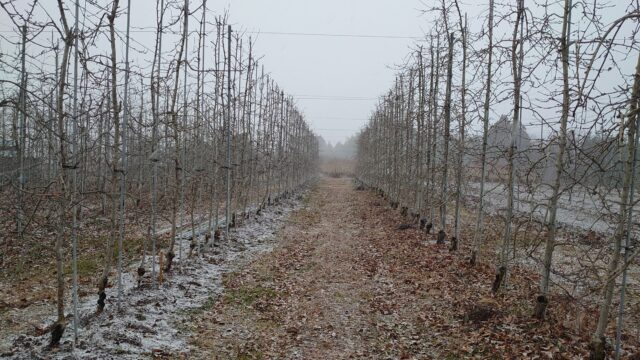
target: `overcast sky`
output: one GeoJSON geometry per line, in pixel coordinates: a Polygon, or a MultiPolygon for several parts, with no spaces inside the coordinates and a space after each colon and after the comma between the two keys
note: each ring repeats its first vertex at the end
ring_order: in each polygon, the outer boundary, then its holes
{"type": "MultiPolygon", "coordinates": [[[[217,16],[228,10],[230,21],[236,31],[242,31],[256,39],[255,50],[265,68],[285,92],[293,96],[314,130],[328,141],[334,143],[354,134],[365,124],[379,97],[391,87],[396,73],[395,66],[402,64],[418,40],[433,27],[432,19],[436,14],[423,12],[439,4],[438,0],[238,0],[207,0],[207,8],[217,16]]],[[[154,37],[156,0],[132,0],[132,66],[150,67],[154,37]]],[[[0,51],[14,54],[18,53],[19,34],[4,12],[0,12],[0,51]]],[[[485,18],[488,0],[460,0],[462,11],[468,14],[471,30],[477,33],[485,18]]],[[[603,75],[603,83],[614,86],[631,79],[634,61],[632,57],[617,59],[626,74],[614,73],[603,75]]],[[[625,14],[629,0],[612,0],[600,12],[605,23],[625,14]]],[[[43,22],[49,17],[60,23],[55,0],[39,1],[35,16],[43,22]]],[[[492,106],[492,121],[511,110],[510,101],[492,106]]],[[[38,54],[43,43],[46,47],[48,34],[40,34],[36,43],[27,45],[27,53],[38,54]]],[[[510,86],[510,68],[505,66],[501,79],[494,80],[494,85],[510,86]]],[[[92,52],[108,52],[106,34],[92,52]]],[[[126,16],[124,12],[117,20],[116,26],[120,34],[124,34],[126,16]]],[[[495,34],[496,38],[510,37],[510,29],[498,26],[495,34]]],[[[33,65],[42,68],[38,62],[53,64],[52,56],[38,56],[33,65]]],[[[522,122],[539,124],[541,120],[535,120],[525,111],[522,122]]],[[[533,1],[526,1],[528,8],[534,13],[541,10],[533,1]]],[[[550,12],[560,13],[561,8],[559,0],[549,8],[550,12]]],[[[579,15],[574,18],[573,25],[578,30],[584,22],[579,15]]],[[[165,45],[177,42],[177,36],[165,35],[165,45]]],[[[21,0],[14,2],[20,7],[29,5],[33,0],[21,0]]],[[[550,118],[557,115],[555,107],[544,114],[550,118]]],[[[118,55],[122,58],[124,43],[118,43],[118,55]]],[[[624,29],[618,35],[621,39],[631,33],[624,29]]],[[[472,85],[481,90],[483,83],[476,80],[472,85]]],[[[190,27],[194,31],[198,24],[195,18],[190,27]]],[[[201,1],[191,0],[191,6],[196,7],[201,1]]],[[[497,12],[506,11],[504,6],[498,5],[497,12]]],[[[168,45],[164,46],[165,52],[175,50],[168,45]]],[[[16,74],[0,74],[14,79],[16,74]]],[[[191,50],[197,38],[192,35],[191,50]]],[[[121,0],[121,8],[126,7],[126,0],[121,0]]],[[[471,45],[481,49],[482,44],[475,43],[471,45]]],[[[474,69],[470,69],[467,76],[472,77],[474,69]]],[[[209,26],[211,41],[214,29],[209,26]]],[[[67,6],[72,7],[73,1],[66,1],[67,6]]],[[[601,6],[606,1],[598,0],[601,6]]],[[[110,3],[102,0],[101,5],[110,3]]]]}
{"type": "MultiPolygon", "coordinates": [[[[327,140],[336,143],[355,133],[364,125],[380,94],[386,91],[392,83],[395,73],[390,67],[401,62],[415,41],[409,37],[420,37],[425,27],[426,16],[421,16],[422,3],[416,0],[335,0],[313,1],[287,0],[228,0],[231,22],[248,31],[260,31],[255,52],[264,55],[263,62],[266,68],[287,92],[293,95],[314,129],[327,140]],[[350,37],[270,34],[266,32],[321,34],[383,35],[392,37],[350,37]]],[[[220,3],[214,1],[213,6],[220,3]]]]}

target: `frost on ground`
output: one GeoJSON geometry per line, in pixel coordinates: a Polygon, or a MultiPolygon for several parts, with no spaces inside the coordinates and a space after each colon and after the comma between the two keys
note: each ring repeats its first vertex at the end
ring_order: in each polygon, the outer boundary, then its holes
{"type": "MultiPolygon", "coordinates": [[[[191,229],[185,229],[176,243],[184,257],[175,259],[173,272],[165,275],[165,281],[155,289],[151,288],[150,270],[138,287],[137,264],[129,267],[123,275],[123,295],[118,311],[117,285],[107,289],[107,307],[102,314],[95,316],[97,296],[88,296],[80,299],[79,309],[80,327],[77,347],[73,348],[73,336],[72,319],[69,320],[59,348],[51,350],[47,349],[50,336],[48,332],[39,336],[33,335],[19,335],[11,338],[11,351],[0,356],[15,359],[53,358],[60,359],[135,359],[147,356],[177,356],[190,353],[186,339],[188,335],[182,324],[189,320],[189,311],[194,311],[212,302],[222,291],[221,275],[238,267],[259,253],[270,251],[273,245],[274,235],[283,224],[290,212],[302,206],[303,193],[290,198],[282,200],[276,205],[264,209],[261,213],[243,222],[242,226],[232,229],[228,241],[223,237],[219,244],[203,247],[202,252],[194,253],[191,258],[186,258],[189,252],[191,229]]],[[[40,328],[45,328],[56,320],[51,315],[40,328]]],[[[65,313],[72,314],[72,308],[68,306],[65,313]]],[[[54,313],[52,304],[49,314],[54,313]]],[[[200,231],[203,238],[204,232],[200,231]]]]}

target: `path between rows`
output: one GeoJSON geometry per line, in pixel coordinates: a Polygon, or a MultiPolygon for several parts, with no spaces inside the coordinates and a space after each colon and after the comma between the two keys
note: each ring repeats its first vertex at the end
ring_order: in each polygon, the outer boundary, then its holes
{"type": "Polygon", "coordinates": [[[310,193],[305,207],[292,213],[279,233],[273,251],[261,255],[242,269],[223,276],[224,294],[192,318],[190,357],[212,359],[361,359],[522,358],[536,357],[579,358],[585,355],[589,323],[578,333],[572,333],[574,322],[563,323],[567,313],[573,318],[573,309],[559,304],[552,311],[549,322],[541,324],[531,318],[530,300],[536,292],[537,279],[528,272],[513,269],[511,290],[506,295],[494,299],[489,296],[493,272],[489,263],[470,267],[462,252],[450,253],[445,245],[436,245],[416,228],[401,230],[396,227],[405,222],[397,211],[391,210],[386,201],[370,191],[357,191],[351,179],[323,178],[310,193]]]}
{"type": "Polygon", "coordinates": [[[213,355],[223,358],[271,358],[330,359],[384,355],[394,358],[411,355],[434,356],[433,351],[423,343],[429,332],[424,326],[424,315],[416,311],[415,305],[426,305],[438,302],[423,295],[430,289],[416,287],[411,273],[399,274],[385,258],[386,232],[381,230],[390,212],[384,208],[382,199],[376,200],[370,192],[355,191],[352,180],[325,178],[310,194],[307,207],[293,214],[279,234],[279,244],[274,250],[258,259],[250,267],[225,277],[226,292],[222,299],[198,321],[194,343],[197,349],[194,355],[206,358],[213,355]],[[414,305],[404,307],[407,302],[414,305]]]}

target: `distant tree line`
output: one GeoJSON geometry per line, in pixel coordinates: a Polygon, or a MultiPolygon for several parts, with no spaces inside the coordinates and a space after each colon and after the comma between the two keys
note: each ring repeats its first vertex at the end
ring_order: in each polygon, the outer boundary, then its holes
{"type": "Polygon", "coordinates": [[[357,149],[357,136],[351,136],[344,140],[345,141],[340,141],[334,144],[327,142],[320,135],[318,139],[319,143],[319,152],[321,157],[327,159],[331,158],[340,159],[354,159],[357,149]]]}

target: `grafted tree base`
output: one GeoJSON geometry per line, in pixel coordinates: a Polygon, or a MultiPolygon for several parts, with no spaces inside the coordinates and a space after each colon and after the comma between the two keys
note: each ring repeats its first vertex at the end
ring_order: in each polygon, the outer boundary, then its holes
{"type": "Polygon", "coordinates": [[[496,273],[494,283],[493,281],[492,291],[494,294],[498,292],[503,284],[506,273],[506,267],[502,266],[501,265],[496,273]]]}
{"type": "Polygon", "coordinates": [[[599,338],[593,338],[589,346],[590,354],[590,360],[604,360],[606,356],[606,340],[603,336],[599,338]]]}
{"type": "Polygon", "coordinates": [[[137,270],[138,278],[138,287],[140,287],[142,283],[143,277],[146,272],[145,268],[143,266],[139,266],[137,270]]]}
{"type": "Polygon", "coordinates": [[[172,267],[172,262],[175,256],[174,252],[172,251],[168,251],[166,257],[167,263],[165,269],[166,272],[170,272],[172,267]]]}
{"type": "Polygon", "coordinates": [[[444,230],[440,230],[437,235],[437,239],[436,243],[439,244],[444,244],[446,239],[446,234],[444,230]]]}
{"type": "Polygon", "coordinates": [[[451,244],[449,250],[450,251],[457,251],[458,247],[458,240],[454,235],[451,239],[451,244]]]}
{"type": "Polygon", "coordinates": [[[60,342],[60,338],[61,339],[65,329],[65,324],[64,320],[62,320],[57,322],[53,325],[51,333],[51,337],[49,345],[49,348],[53,348],[59,346],[60,342]]]}
{"type": "Polygon", "coordinates": [[[549,300],[545,295],[540,295],[536,297],[536,304],[534,313],[534,317],[540,320],[544,320],[546,315],[546,310],[548,306],[549,300]]]}
{"type": "Polygon", "coordinates": [[[196,244],[194,240],[193,240],[194,238],[193,237],[189,245],[190,249],[189,248],[188,258],[190,258],[193,254],[194,249],[196,248],[196,244]]]}
{"type": "Polygon", "coordinates": [[[103,277],[100,281],[98,287],[98,292],[99,298],[98,296],[96,312],[98,314],[101,314],[105,307],[106,294],[105,290],[107,286],[108,282],[108,277],[103,277]]]}

